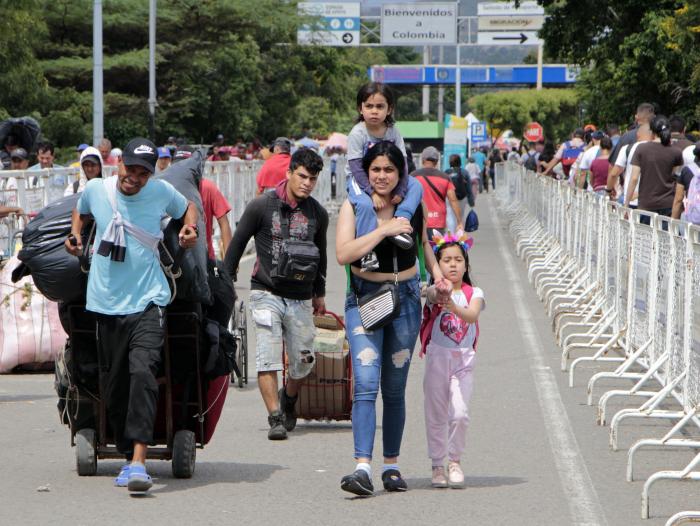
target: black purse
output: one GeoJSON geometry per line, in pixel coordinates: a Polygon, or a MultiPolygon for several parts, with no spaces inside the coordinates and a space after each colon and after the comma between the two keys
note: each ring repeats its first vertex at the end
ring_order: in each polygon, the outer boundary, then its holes
{"type": "Polygon", "coordinates": [[[394,281],[383,283],[379,289],[371,293],[361,296],[353,284],[355,294],[362,326],[367,330],[374,330],[382,328],[392,322],[400,314],[400,305],[398,279],[398,267],[396,253],[396,249],[394,246],[393,257],[394,281]]]}
{"type": "Polygon", "coordinates": [[[289,216],[283,209],[281,200],[279,206],[282,240],[280,247],[277,264],[272,267],[270,275],[274,285],[281,286],[290,283],[312,283],[317,277],[320,260],[320,252],[313,240],[316,228],[315,216],[308,220],[307,240],[291,239],[289,229],[289,216]]]}

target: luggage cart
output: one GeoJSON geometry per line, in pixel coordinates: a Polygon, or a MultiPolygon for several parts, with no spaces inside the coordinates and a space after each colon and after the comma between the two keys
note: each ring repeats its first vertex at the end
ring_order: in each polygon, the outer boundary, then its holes
{"type": "MultiPolygon", "coordinates": [[[[310,374],[304,379],[299,387],[298,399],[295,409],[297,417],[307,420],[320,420],[333,421],[351,420],[353,393],[352,370],[352,363],[345,334],[343,349],[338,352],[316,352],[314,366],[310,374]]],[[[327,311],[324,316],[314,316],[314,325],[318,328],[344,332],[345,326],[342,318],[333,312],[327,311]]],[[[283,384],[286,385],[288,362],[286,352],[284,356],[283,384]]]]}
{"type": "MultiPolygon", "coordinates": [[[[218,411],[213,411],[217,421],[225,398],[225,388],[217,386],[222,382],[210,381],[203,377],[200,368],[200,332],[201,312],[197,304],[180,304],[176,302],[166,309],[167,331],[163,350],[162,369],[157,376],[159,395],[157,414],[154,429],[154,444],[149,445],[148,456],[153,459],[172,460],[172,473],[177,478],[190,478],[194,473],[197,448],[203,448],[212,436],[216,421],[208,422],[209,412],[216,404],[218,411]],[[217,390],[219,394],[213,399],[212,390],[217,390]],[[205,399],[209,407],[205,412],[205,399]]],[[[100,392],[99,359],[95,342],[96,317],[81,305],[68,307],[71,360],[64,363],[70,379],[64,414],[71,431],[71,445],[76,447],[76,465],[79,476],[93,476],[97,470],[97,460],[105,458],[124,458],[123,454],[117,451],[106,415],[106,404],[100,392]]],[[[228,377],[224,377],[224,386],[228,385],[228,377]]]]}
{"type": "Polygon", "coordinates": [[[239,372],[238,376],[234,370],[231,374],[231,383],[236,383],[240,389],[248,384],[248,349],[246,304],[241,300],[235,300],[234,307],[231,319],[229,323],[229,330],[233,335],[236,340],[237,347],[236,358],[236,364],[239,372]]]}

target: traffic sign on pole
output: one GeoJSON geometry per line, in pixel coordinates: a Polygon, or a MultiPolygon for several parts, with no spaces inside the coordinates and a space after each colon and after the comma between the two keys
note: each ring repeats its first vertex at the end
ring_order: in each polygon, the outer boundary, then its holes
{"type": "Polygon", "coordinates": [[[483,142],[488,139],[487,130],[487,123],[480,121],[478,122],[473,122],[471,125],[471,139],[473,143],[483,142]]]}
{"type": "Polygon", "coordinates": [[[522,31],[526,30],[530,31],[542,29],[544,23],[545,17],[540,15],[526,16],[519,15],[515,16],[478,16],[478,31],[507,30],[511,31],[515,30],[522,31]]]}
{"type": "Polygon", "coordinates": [[[297,40],[298,44],[313,45],[342,46],[360,46],[360,3],[323,3],[301,2],[298,6],[299,14],[317,18],[313,23],[302,25],[297,32],[297,40]]]}
{"type": "Polygon", "coordinates": [[[537,33],[533,31],[505,32],[489,31],[491,32],[479,32],[477,35],[477,45],[504,46],[542,45],[543,41],[537,37],[537,33]]]}
{"type": "Polygon", "coordinates": [[[526,140],[530,142],[536,142],[540,140],[544,139],[543,129],[542,125],[536,122],[531,122],[526,125],[523,135],[526,140]]]}

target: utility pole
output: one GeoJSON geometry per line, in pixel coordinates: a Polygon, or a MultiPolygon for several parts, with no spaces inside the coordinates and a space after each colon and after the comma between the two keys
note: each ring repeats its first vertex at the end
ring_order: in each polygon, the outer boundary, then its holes
{"type": "Polygon", "coordinates": [[[93,145],[98,146],[99,142],[104,136],[104,116],[103,93],[103,59],[102,26],[102,0],[94,0],[93,9],[93,145]]]}
{"type": "MultiPolygon", "coordinates": [[[[426,118],[430,112],[430,89],[429,85],[423,85],[422,96],[422,110],[423,118],[426,118]]],[[[425,67],[430,63],[430,46],[424,46],[423,51],[423,61],[425,67]]]]}
{"type": "Polygon", "coordinates": [[[537,52],[537,71],[536,90],[542,90],[543,61],[543,44],[539,44],[537,52]]]}
{"type": "Polygon", "coordinates": [[[156,137],[155,124],[155,111],[157,103],[156,96],[156,64],[155,60],[156,48],[156,22],[157,0],[150,0],[149,17],[149,94],[148,103],[150,118],[149,131],[150,139],[155,141],[156,137]]]}
{"type": "MultiPolygon", "coordinates": [[[[443,84],[438,87],[438,95],[437,118],[438,123],[442,123],[444,119],[444,102],[445,88],[443,84]]],[[[439,63],[441,67],[444,62],[444,46],[441,45],[439,48],[439,63]]]]}
{"type": "Polygon", "coordinates": [[[461,46],[458,41],[456,48],[456,78],[455,109],[455,113],[458,117],[462,117],[461,102],[461,46]]]}

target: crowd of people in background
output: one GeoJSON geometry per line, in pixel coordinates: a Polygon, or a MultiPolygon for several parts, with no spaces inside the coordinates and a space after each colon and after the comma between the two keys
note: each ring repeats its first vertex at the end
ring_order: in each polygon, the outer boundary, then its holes
{"type": "MultiPolygon", "coordinates": [[[[684,219],[700,225],[700,180],[696,180],[697,190],[692,182],[700,171],[700,144],[694,136],[686,132],[686,120],[680,115],[665,116],[659,112],[653,103],[642,103],[637,107],[633,122],[622,135],[618,126],[608,126],[604,131],[591,124],[574,130],[569,138],[555,148],[554,143],[542,141],[527,143],[523,141],[519,147],[512,147],[505,160],[520,164],[539,175],[567,181],[571,186],[590,191],[600,196],[630,207],[677,219],[684,219]]],[[[499,150],[493,150],[489,159],[502,158],[499,150]]]]}

